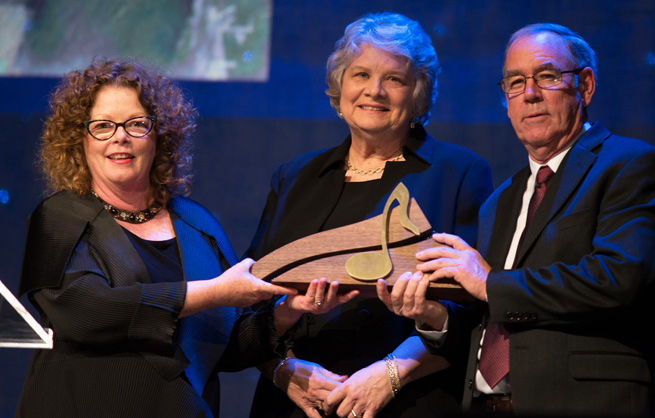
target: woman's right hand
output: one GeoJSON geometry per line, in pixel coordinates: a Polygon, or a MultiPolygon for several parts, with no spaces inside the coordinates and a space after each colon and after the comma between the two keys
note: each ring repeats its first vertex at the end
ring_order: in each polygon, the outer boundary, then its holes
{"type": "Polygon", "coordinates": [[[321,414],[316,409],[324,409],[324,402],[328,394],[346,380],[349,376],[344,376],[333,373],[316,363],[294,358],[289,358],[280,368],[275,375],[275,379],[274,384],[284,391],[291,400],[310,418],[321,418],[321,414]]]}
{"type": "Polygon", "coordinates": [[[187,282],[187,293],[184,306],[181,312],[180,317],[192,314],[212,307],[219,306],[247,307],[263,300],[269,299],[276,295],[295,295],[298,290],[271,284],[252,275],[250,270],[255,261],[251,259],[246,259],[236,264],[219,276],[209,280],[197,280],[187,282]]]}
{"type": "Polygon", "coordinates": [[[339,285],[338,281],[333,281],[328,286],[326,278],[312,280],[309,285],[305,294],[299,294],[283,297],[277,304],[274,311],[274,317],[275,325],[278,336],[282,335],[300,319],[303,313],[322,314],[327,312],[339,305],[347,302],[351,300],[359,294],[359,290],[353,290],[347,293],[338,295],[339,285]]]}
{"type": "Polygon", "coordinates": [[[351,300],[359,294],[359,290],[352,290],[347,293],[338,295],[339,285],[338,281],[331,281],[328,286],[327,278],[313,279],[309,285],[305,294],[298,294],[286,297],[286,302],[289,309],[304,313],[311,313],[318,314],[325,313],[337,306],[351,300]]]}

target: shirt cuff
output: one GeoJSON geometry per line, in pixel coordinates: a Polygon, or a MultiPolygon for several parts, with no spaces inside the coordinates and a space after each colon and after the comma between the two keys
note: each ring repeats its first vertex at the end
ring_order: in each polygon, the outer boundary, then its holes
{"type": "Polygon", "coordinates": [[[418,321],[415,321],[415,328],[419,335],[423,338],[434,343],[439,346],[443,344],[446,338],[447,333],[448,329],[448,316],[444,323],[443,329],[440,331],[423,329],[424,324],[418,321]]]}

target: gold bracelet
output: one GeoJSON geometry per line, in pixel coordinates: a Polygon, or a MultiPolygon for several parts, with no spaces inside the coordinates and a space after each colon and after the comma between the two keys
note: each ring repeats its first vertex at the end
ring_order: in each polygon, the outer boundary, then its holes
{"type": "Polygon", "coordinates": [[[272,381],[275,386],[281,389],[277,384],[276,381],[276,379],[278,371],[284,364],[286,362],[291,358],[287,356],[278,363],[274,369],[272,376],[272,381]]]}
{"type": "Polygon", "coordinates": [[[398,365],[395,357],[393,354],[389,354],[384,358],[391,388],[392,398],[395,398],[399,391],[401,387],[399,376],[398,365]]]}

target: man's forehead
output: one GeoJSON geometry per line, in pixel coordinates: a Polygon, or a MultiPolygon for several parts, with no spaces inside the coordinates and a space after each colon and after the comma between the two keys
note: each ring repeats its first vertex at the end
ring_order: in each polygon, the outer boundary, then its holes
{"type": "Polygon", "coordinates": [[[520,71],[520,68],[534,70],[553,68],[559,68],[564,64],[568,64],[572,59],[570,52],[563,38],[556,34],[549,32],[542,32],[535,34],[525,35],[515,40],[509,47],[504,65],[504,73],[520,71]]]}

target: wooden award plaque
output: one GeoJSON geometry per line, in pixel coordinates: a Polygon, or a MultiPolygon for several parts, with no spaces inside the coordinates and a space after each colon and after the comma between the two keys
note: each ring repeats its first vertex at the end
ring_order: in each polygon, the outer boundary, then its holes
{"type": "MultiPolygon", "coordinates": [[[[363,296],[377,297],[375,286],[378,278],[384,278],[390,289],[401,274],[408,271],[414,271],[418,262],[415,257],[416,252],[439,245],[431,238],[432,228],[415,199],[410,198],[405,186],[400,182],[387,202],[383,214],[364,221],[310,235],[283,246],[263,257],[252,266],[252,274],[275,284],[295,288],[304,293],[312,279],[326,277],[329,282],[338,281],[340,293],[358,289],[363,296]],[[389,208],[395,199],[401,204],[393,208],[389,208]]],[[[430,284],[426,297],[435,300],[451,300],[457,302],[466,302],[474,300],[458,283],[451,279],[441,279],[430,284]]]]}

